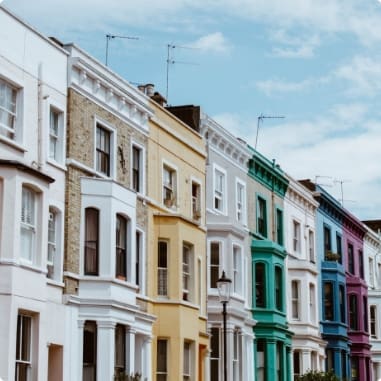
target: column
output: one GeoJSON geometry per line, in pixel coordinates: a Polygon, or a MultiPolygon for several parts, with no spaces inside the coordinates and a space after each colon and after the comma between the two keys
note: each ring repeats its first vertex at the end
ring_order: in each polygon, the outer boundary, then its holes
{"type": "Polygon", "coordinates": [[[136,330],[130,327],[126,327],[126,372],[129,376],[130,375],[135,373],[135,338],[136,330]]]}
{"type": "Polygon", "coordinates": [[[277,380],[277,356],[276,343],[275,339],[270,339],[266,341],[266,362],[265,367],[267,370],[267,379],[270,380],[277,380]]]}
{"type": "Polygon", "coordinates": [[[204,362],[204,380],[210,380],[210,357],[211,351],[210,349],[206,349],[205,351],[204,362]]]}
{"type": "Polygon", "coordinates": [[[97,379],[102,380],[112,380],[114,375],[115,348],[115,329],[116,323],[109,321],[97,321],[97,379]]]}
{"type": "MultiPolygon", "coordinates": [[[[85,321],[81,320],[77,320],[77,333],[78,343],[77,348],[78,352],[75,360],[77,363],[78,369],[77,367],[77,372],[78,380],[82,380],[83,378],[83,354],[82,356],[79,354],[83,353],[83,343],[84,329],[85,321]]],[[[75,358],[70,359],[73,361],[74,359],[75,358]]]]}
{"type": "Polygon", "coordinates": [[[227,365],[227,380],[232,380],[233,378],[233,366],[234,346],[234,327],[227,323],[226,332],[226,340],[227,348],[226,353],[227,359],[226,357],[227,365]]]}
{"type": "Polygon", "coordinates": [[[144,341],[144,345],[143,343],[144,348],[143,357],[142,378],[144,380],[151,381],[152,379],[152,372],[155,370],[152,370],[152,338],[148,336],[147,336],[143,339],[144,341]]]}
{"type": "Polygon", "coordinates": [[[255,365],[254,352],[254,339],[253,335],[246,334],[245,339],[245,345],[246,347],[244,353],[246,354],[245,359],[245,361],[243,379],[252,380],[254,380],[254,371],[256,364],[255,365]]]}
{"type": "Polygon", "coordinates": [[[302,359],[301,370],[301,374],[308,372],[306,371],[312,369],[311,358],[311,351],[307,349],[303,349],[302,352],[302,359]]]}

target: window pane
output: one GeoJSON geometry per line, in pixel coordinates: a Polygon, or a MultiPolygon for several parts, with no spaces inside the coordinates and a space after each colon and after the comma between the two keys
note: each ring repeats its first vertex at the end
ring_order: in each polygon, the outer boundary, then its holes
{"type": "Polygon", "coordinates": [[[87,208],[85,211],[85,275],[98,275],[98,247],[99,225],[99,213],[97,209],[91,208],[87,208]]]}
{"type": "Polygon", "coordinates": [[[127,219],[120,215],[117,215],[116,222],[116,276],[118,276],[126,278],[127,272],[127,249],[126,245],[127,237],[127,219]]]}

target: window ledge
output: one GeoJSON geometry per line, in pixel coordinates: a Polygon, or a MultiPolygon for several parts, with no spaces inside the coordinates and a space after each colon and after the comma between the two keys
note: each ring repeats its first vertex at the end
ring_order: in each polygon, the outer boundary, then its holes
{"type": "Polygon", "coordinates": [[[47,284],[52,286],[60,288],[64,288],[65,284],[63,282],[48,278],[47,277],[46,282],[47,284]]]}
{"type": "Polygon", "coordinates": [[[42,269],[31,262],[21,259],[20,260],[19,264],[21,268],[24,268],[35,272],[40,273],[46,274],[48,272],[44,269],[42,269]]]}
{"type": "Polygon", "coordinates": [[[67,167],[63,164],[58,162],[53,159],[49,159],[51,158],[47,159],[47,163],[61,170],[66,171],[67,169],[67,167]]]}
{"type": "Polygon", "coordinates": [[[28,151],[24,146],[17,142],[13,140],[7,138],[1,135],[0,136],[0,142],[1,142],[8,145],[17,150],[23,153],[27,152],[28,151]]]}

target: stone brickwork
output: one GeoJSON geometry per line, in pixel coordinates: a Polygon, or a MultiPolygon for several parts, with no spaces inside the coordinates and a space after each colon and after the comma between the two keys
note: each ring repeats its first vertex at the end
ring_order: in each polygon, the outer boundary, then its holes
{"type": "MultiPolygon", "coordinates": [[[[70,88],[68,96],[67,158],[89,168],[89,170],[79,168],[69,162],[66,183],[66,194],[65,249],[64,271],[80,274],[80,257],[81,187],[80,178],[94,176],[95,124],[95,120],[105,123],[115,129],[117,138],[115,151],[116,157],[116,181],[127,188],[131,187],[130,161],[132,140],[142,146],[147,147],[147,136],[125,122],[104,108],[70,88]]],[[[147,231],[147,208],[142,199],[137,198],[137,226],[144,231],[147,231]]],[[[75,294],[78,286],[74,279],[65,277],[65,292],[75,294]]],[[[147,173],[147,156],[144,160],[146,164],[145,173],[147,173]]]]}

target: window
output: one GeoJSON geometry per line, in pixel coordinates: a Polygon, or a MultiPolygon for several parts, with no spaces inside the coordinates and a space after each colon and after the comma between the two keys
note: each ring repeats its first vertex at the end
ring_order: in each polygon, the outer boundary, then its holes
{"type": "Polygon", "coordinates": [[[370,308],[370,332],[371,338],[376,339],[377,339],[378,335],[377,334],[377,308],[375,305],[371,305],[370,308]]]}
{"type": "Polygon", "coordinates": [[[60,163],[63,159],[63,113],[55,108],[51,107],[50,110],[49,136],[49,158],[50,158],[60,163]]]}
{"type": "Polygon", "coordinates": [[[84,271],[85,275],[98,275],[98,271],[99,253],[98,254],[99,246],[99,211],[94,208],[85,208],[85,240],[84,244],[85,258],[85,269],[84,271]]]}
{"type": "Polygon", "coordinates": [[[275,378],[279,381],[282,381],[283,379],[282,375],[283,363],[283,347],[282,343],[278,341],[276,345],[276,362],[277,378],[275,378]]]}
{"type": "Polygon", "coordinates": [[[295,350],[293,353],[293,361],[294,379],[295,381],[299,379],[298,378],[301,374],[301,366],[300,368],[301,362],[300,360],[301,354],[299,350],[295,350]]]}
{"type": "Polygon", "coordinates": [[[342,379],[345,380],[346,380],[347,374],[347,355],[346,351],[342,350],[341,353],[341,363],[342,379]]]}
{"type": "Polygon", "coordinates": [[[257,232],[264,237],[267,237],[267,213],[266,200],[260,197],[258,197],[257,204],[257,232]]]}
{"type": "Polygon", "coordinates": [[[363,328],[365,332],[368,332],[368,306],[367,297],[365,296],[363,296],[363,328]]]}
{"type": "Polygon", "coordinates": [[[233,357],[232,361],[233,371],[233,381],[241,381],[240,372],[240,333],[238,330],[234,330],[233,337],[233,357]]]}
{"type": "Polygon", "coordinates": [[[357,295],[352,294],[350,295],[349,296],[349,326],[351,330],[358,330],[358,319],[357,312],[358,314],[357,307],[357,295]]]}
{"type": "Polygon", "coordinates": [[[51,208],[49,208],[49,212],[48,231],[48,250],[47,263],[52,266],[54,262],[54,257],[56,250],[56,241],[57,217],[55,211],[51,208]]]}
{"type": "Polygon", "coordinates": [[[266,308],[266,283],[265,264],[263,263],[256,263],[255,266],[255,283],[256,287],[255,294],[255,303],[256,307],[266,308]]]}
{"type": "Polygon", "coordinates": [[[97,124],[96,129],[96,168],[97,172],[101,173],[107,176],[111,176],[111,131],[105,128],[99,124],[97,124]]]}
{"type": "Polygon", "coordinates": [[[176,202],[176,190],[175,186],[176,182],[176,172],[172,169],[165,165],[164,164],[163,171],[163,203],[164,203],[166,207],[170,208],[174,206],[176,202]]]}
{"type": "Polygon", "coordinates": [[[213,327],[211,330],[210,347],[211,351],[210,358],[210,381],[219,381],[219,372],[220,350],[220,345],[219,328],[213,327]]]}
{"type": "Polygon", "coordinates": [[[294,220],[293,223],[293,249],[294,253],[300,253],[301,249],[301,226],[299,222],[294,220]]]}
{"type": "Polygon", "coordinates": [[[257,380],[260,381],[264,381],[267,379],[266,368],[266,360],[267,362],[266,355],[266,342],[263,340],[258,340],[257,343],[257,357],[256,361],[257,369],[257,380]]]}
{"type": "Polygon", "coordinates": [[[84,326],[83,347],[83,381],[96,381],[97,354],[97,329],[96,322],[92,321],[86,321],[84,326]]]}
{"type": "Polygon", "coordinates": [[[354,252],[353,245],[349,243],[348,246],[348,272],[352,274],[354,274],[354,252]]]}
{"type": "Polygon", "coordinates": [[[114,375],[117,376],[124,375],[126,368],[126,330],[124,325],[117,324],[115,328],[115,356],[114,375]]]}
{"type": "Polygon", "coordinates": [[[192,356],[191,349],[191,343],[189,342],[184,342],[183,357],[183,380],[186,381],[191,380],[191,354],[192,356]]]}
{"type": "Polygon", "coordinates": [[[233,289],[234,293],[239,294],[243,293],[242,292],[242,288],[243,276],[242,263],[241,248],[237,246],[233,246],[233,289]]]}
{"type": "Polygon", "coordinates": [[[183,251],[182,274],[182,280],[183,284],[182,289],[182,296],[183,300],[188,301],[192,300],[192,286],[191,282],[194,277],[192,273],[193,273],[192,259],[192,253],[193,249],[191,245],[183,243],[183,251]]]}
{"type": "Polygon", "coordinates": [[[135,261],[136,285],[140,286],[140,292],[142,293],[142,289],[143,283],[142,285],[143,275],[144,268],[143,270],[142,245],[142,233],[138,231],[136,231],[136,252],[135,261]]]}
{"type": "Polygon", "coordinates": [[[325,226],[324,227],[324,244],[325,256],[325,260],[329,259],[327,258],[327,254],[332,252],[331,244],[331,231],[329,227],[325,226]]]}
{"type": "Polygon", "coordinates": [[[220,243],[216,242],[211,242],[210,247],[210,288],[217,288],[217,281],[219,278],[220,255],[220,243]]]}
{"type": "Polygon", "coordinates": [[[292,280],[294,281],[291,282],[292,302],[292,319],[299,320],[300,316],[299,307],[300,300],[299,289],[299,281],[292,280]]]}
{"type": "Polygon", "coordinates": [[[17,89],[8,83],[1,79],[0,80],[0,135],[10,139],[15,140],[16,136],[17,101],[17,89]]]}
{"type": "Polygon", "coordinates": [[[159,241],[158,244],[158,295],[161,296],[167,296],[167,259],[168,243],[165,241],[159,241]]]}
{"type": "Polygon", "coordinates": [[[318,369],[318,353],[315,351],[311,351],[311,368],[314,372],[315,371],[318,369]]]}
{"type": "Polygon", "coordinates": [[[281,311],[283,309],[282,286],[282,269],[278,266],[276,266],[275,269],[275,308],[281,311]]]}
{"type": "Polygon", "coordinates": [[[324,319],[330,321],[334,320],[334,315],[333,294],[333,284],[329,282],[325,282],[324,285],[324,319]]]}
{"type": "Polygon", "coordinates": [[[339,257],[339,263],[342,263],[342,239],[340,235],[338,234],[336,234],[336,245],[337,253],[339,257]]]}
{"type": "Polygon", "coordinates": [[[246,207],[245,203],[246,199],[246,192],[245,185],[237,180],[236,185],[236,217],[238,222],[245,223],[246,221],[246,216],[245,211],[246,213],[246,207]]]}
{"type": "Polygon", "coordinates": [[[127,219],[122,216],[118,214],[116,217],[116,248],[116,277],[120,278],[125,280],[127,276],[127,219]]]}
{"type": "Polygon", "coordinates": [[[351,380],[354,381],[359,381],[359,358],[356,356],[351,356],[351,380]]]}
{"type": "Polygon", "coordinates": [[[334,353],[332,349],[326,349],[326,370],[329,371],[333,369],[334,369],[334,353]]]}
{"type": "Polygon", "coordinates": [[[192,182],[192,218],[198,220],[201,216],[201,188],[199,184],[193,181],[192,182]]]}
{"type": "Polygon", "coordinates": [[[344,323],[346,322],[345,318],[346,316],[345,309],[346,311],[345,304],[345,290],[344,285],[339,285],[339,304],[340,318],[340,322],[344,323]]]}
{"type": "Polygon", "coordinates": [[[370,287],[374,288],[375,281],[374,276],[374,263],[373,258],[369,258],[369,279],[370,287]]]}
{"type": "Polygon", "coordinates": [[[363,254],[362,250],[360,250],[358,251],[359,265],[359,274],[362,279],[364,279],[364,267],[363,254]]]}
{"type": "Polygon", "coordinates": [[[167,362],[167,340],[159,339],[157,341],[157,361],[156,380],[159,381],[167,381],[167,377],[168,373],[167,371],[168,367],[167,362]]]}
{"type": "Polygon", "coordinates": [[[22,189],[22,195],[21,218],[21,242],[20,249],[21,251],[20,256],[25,259],[31,262],[34,260],[35,249],[36,229],[36,193],[29,188],[24,186],[22,189]]]}
{"type": "Polygon", "coordinates": [[[225,201],[226,181],[225,174],[219,170],[215,168],[214,177],[214,209],[224,213],[225,210],[225,201]]]}
{"type": "Polygon", "coordinates": [[[315,263],[315,257],[314,240],[314,232],[311,230],[309,230],[308,233],[308,239],[309,255],[309,259],[311,263],[315,263]]]}
{"type": "Polygon", "coordinates": [[[276,241],[279,245],[283,245],[283,212],[279,209],[277,207],[276,212],[276,241]]]}
{"type": "Polygon", "coordinates": [[[29,381],[31,376],[31,351],[32,329],[32,317],[22,314],[18,314],[17,321],[16,351],[16,355],[15,358],[16,362],[15,377],[15,381],[29,381]]]}
{"type": "Polygon", "coordinates": [[[132,147],[132,189],[136,191],[141,193],[143,191],[142,186],[143,179],[142,176],[143,164],[142,159],[143,161],[143,156],[142,149],[134,145],[132,147]]]}
{"type": "Polygon", "coordinates": [[[309,286],[309,306],[310,320],[312,323],[316,323],[316,308],[315,289],[315,285],[312,283],[310,283],[309,286]]]}

